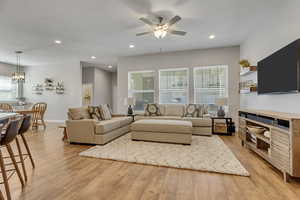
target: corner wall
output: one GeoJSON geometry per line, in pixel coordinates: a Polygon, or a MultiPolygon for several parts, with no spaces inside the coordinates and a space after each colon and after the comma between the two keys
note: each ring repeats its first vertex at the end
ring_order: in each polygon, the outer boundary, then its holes
{"type": "Polygon", "coordinates": [[[191,104],[193,101],[193,67],[219,65],[228,65],[229,95],[229,112],[234,118],[239,107],[239,95],[238,91],[239,79],[239,67],[238,63],[240,55],[240,51],[239,47],[228,47],[226,48],[219,48],[200,50],[191,50],[157,54],[123,57],[119,58],[118,67],[118,82],[117,111],[119,113],[126,113],[126,106],[123,105],[124,100],[128,95],[128,71],[154,70],[156,75],[155,80],[155,100],[158,101],[158,70],[166,68],[181,68],[185,67],[189,68],[189,83],[190,87],[189,94],[189,100],[191,104]]]}
{"type": "MultiPolygon", "coordinates": [[[[300,1],[296,0],[283,1],[284,6],[280,8],[279,12],[275,12],[275,11],[267,13],[261,20],[257,22],[257,29],[252,32],[247,39],[241,46],[241,58],[249,60],[251,64],[256,65],[258,61],[266,57],[300,37],[299,15],[300,9],[300,1]]],[[[252,109],[260,109],[278,111],[283,112],[300,113],[300,108],[299,104],[300,100],[300,94],[286,94],[258,95],[255,93],[250,94],[241,94],[240,103],[241,107],[252,109]]],[[[257,72],[241,79],[245,80],[257,80],[257,72]]]]}

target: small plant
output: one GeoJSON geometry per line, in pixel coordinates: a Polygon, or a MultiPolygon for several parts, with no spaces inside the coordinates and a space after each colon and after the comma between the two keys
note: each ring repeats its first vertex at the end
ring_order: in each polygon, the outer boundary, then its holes
{"type": "Polygon", "coordinates": [[[248,60],[244,59],[240,61],[239,64],[244,68],[250,67],[250,64],[248,60]]]}

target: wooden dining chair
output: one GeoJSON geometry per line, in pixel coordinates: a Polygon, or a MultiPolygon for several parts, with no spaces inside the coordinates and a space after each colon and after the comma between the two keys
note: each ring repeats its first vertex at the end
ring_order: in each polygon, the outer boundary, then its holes
{"type": "Polygon", "coordinates": [[[4,162],[4,156],[3,156],[1,148],[0,149],[0,165],[2,176],[4,186],[6,191],[6,195],[8,200],[11,200],[10,188],[8,183],[9,179],[13,174],[15,172],[17,172],[17,174],[22,185],[23,186],[25,186],[25,184],[18,166],[17,162],[15,158],[15,154],[14,154],[10,144],[13,140],[14,141],[18,133],[18,130],[20,121],[18,120],[13,120],[11,121],[10,121],[5,131],[6,132],[1,134],[0,146],[2,147],[6,147],[7,150],[9,154],[9,158],[11,159],[12,163],[8,163],[4,162]],[[11,167],[6,167],[12,165],[14,166],[13,170],[11,167]]]}
{"type": "Polygon", "coordinates": [[[37,130],[40,124],[41,125],[44,127],[44,131],[46,129],[46,125],[44,121],[44,115],[47,109],[47,104],[42,102],[40,102],[35,104],[34,104],[32,108],[33,113],[32,116],[32,128],[37,130]]]}
{"type": "Polygon", "coordinates": [[[13,108],[11,104],[5,103],[0,103],[0,110],[7,112],[13,112],[13,108]]]}

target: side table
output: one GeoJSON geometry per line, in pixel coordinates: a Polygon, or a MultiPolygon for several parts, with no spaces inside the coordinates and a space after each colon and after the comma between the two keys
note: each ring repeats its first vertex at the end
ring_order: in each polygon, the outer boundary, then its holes
{"type": "Polygon", "coordinates": [[[212,121],[212,134],[225,135],[231,135],[232,137],[235,127],[234,129],[234,124],[231,117],[211,117],[212,121]],[[215,132],[215,120],[225,120],[226,128],[227,128],[227,132],[225,133],[215,132]]]}
{"type": "Polygon", "coordinates": [[[134,123],[135,119],[136,114],[130,114],[132,115],[127,114],[127,116],[131,116],[134,123]]]}

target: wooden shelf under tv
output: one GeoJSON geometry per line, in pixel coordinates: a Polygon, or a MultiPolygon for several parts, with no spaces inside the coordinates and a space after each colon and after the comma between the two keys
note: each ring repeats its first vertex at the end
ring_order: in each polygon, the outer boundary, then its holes
{"type": "Polygon", "coordinates": [[[256,110],[241,109],[239,112],[239,123],[238,134],[241,141],[244,146],[263,158],[276,168],[283,172],[284,181],[288,181],[288,177],[295,177],[300,178],[300,115],[296,114],[277,112],[272,111],[256,110]],[[256,143],[252,141],[254,139],[248,134],[254,134],[247,129],[247,125],[253,125],[266,128],[270,133],[270,139],[261,134],[255,134],[256,138],[256,143]],[[252,139],[249,140],[250,136],[252,139]]]}

